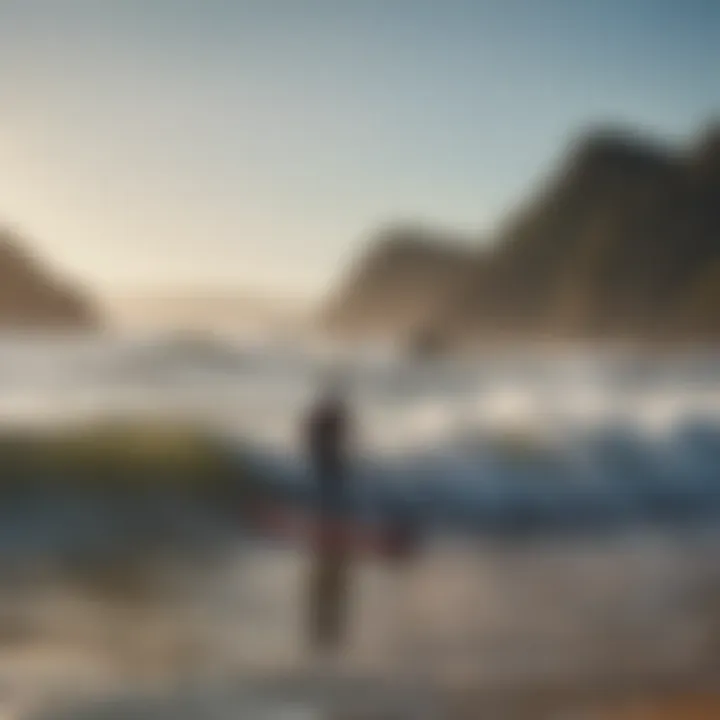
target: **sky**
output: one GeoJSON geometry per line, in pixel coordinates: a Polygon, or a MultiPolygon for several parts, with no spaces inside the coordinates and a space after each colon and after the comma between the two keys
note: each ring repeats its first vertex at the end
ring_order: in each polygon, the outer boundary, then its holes
{"type": "Polygon", "coordinates": [[[685,141],[720,110],[720,2],[714,0],[117,0],[0,0],[0,220],[16,228],[57,265],[106,295],[155,286],[217,287],[307,297],[321,294],[374,231],[388,223],[418,220],[483,238],[557,161],[568,141],[589,124],[620,121],[673,141],[685,141]]]}

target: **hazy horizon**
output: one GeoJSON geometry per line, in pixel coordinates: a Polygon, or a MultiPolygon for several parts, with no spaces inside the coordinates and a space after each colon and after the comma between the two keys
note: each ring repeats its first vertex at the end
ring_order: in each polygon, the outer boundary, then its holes
{"type": "Polygon", "coordinates": [[[720,91],[714,72],[720,61],[720,5],[696,0],[680,5],[642,0],[599,3],[455,0],[441,4],[424,0],[340,4],[323,0],[168,2],[53,0],[11,0],[0,7],[0,67],[5,70],[0,121],[0,219],[19,229],[46,256],[106,298],[140,287],[219,287],[272,297],[318,297],[374,228],[389,221],[417,220],[478,235],[495,224],[550,166],[574,133],[604,121],[623,122],[668,140],[690,136],[720,108],[720,91]]]}

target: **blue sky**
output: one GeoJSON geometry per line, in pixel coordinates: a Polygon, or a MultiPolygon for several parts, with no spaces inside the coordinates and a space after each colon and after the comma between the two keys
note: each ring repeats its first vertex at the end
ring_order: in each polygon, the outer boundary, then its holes
{"type": "Polygon", "coordinates": [[[0,5],[0,216],[30,235],[41,251],[100,290],[112,293],[136,286],[187,284],[259,289],[272,293],[317,294],[374,228],[394,219],[418,219],[482,236],[553,165],[570,139],[586,125],[607,121],[626,122],[672,140],[686,140],[720,109],[720,2],[713,0],[24,0],[1,0],[0,5]]]}

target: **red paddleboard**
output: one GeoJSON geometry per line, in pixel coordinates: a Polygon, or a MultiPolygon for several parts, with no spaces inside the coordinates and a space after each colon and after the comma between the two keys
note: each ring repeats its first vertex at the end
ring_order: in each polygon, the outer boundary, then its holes
{"type": "Polygon", "coordinates": [[[413,530],[400,525],[387,522],[380,524],[363,523],[345,518],[322,519],[311,513],[275,506],[268,505],[256,510],[253,514],[253,522],[259,530],[271,536],[305,542],[319,550],[332,550],[355,555],[375,555],[391,560],[400,560],[409,558],[417,552],[419,538],[413,530]]]}

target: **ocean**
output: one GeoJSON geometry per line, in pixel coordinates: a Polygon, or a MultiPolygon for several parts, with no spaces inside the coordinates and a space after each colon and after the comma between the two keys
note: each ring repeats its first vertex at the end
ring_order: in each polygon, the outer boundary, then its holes
{"type": "MultiPolygon", "coordinates": [[[[0,344],[0,419],[11,428],[133,417],[188,420],[212,429],[240,458],[298,497],[312,497],[312,483],[300,445],[302,415],[325,380],[341,373],[351,399],[357,427],[353,485],[356,512],[371,517],[400,508],[414,515],[426,536],[419,556],[399,570],[370,557],[354,563],[351,635],[341,662],[323,666],[307,654],[302,630],[308,554],[302,543],[284,543],[222,527],[222,550],[201,566],[164,564],[160,598],[128,608],[83,595],[54,576],[0,592],[3,625],[29,627],[27,643],[6,643],[0,653],[0,682],[16,717],[59,717],[62,702],[81,718],[80,700],[123,691],[170,698],[197,685],[232,715],[243,703],[226,688],[275,678],[305,709],[322,705],[331,689],[350,678],[396,687],[502,689],[513,695],[536,686],[588,687],[706,677],[720,665],[720,350],[645,353],[619,348],[539,348],[487,352],[459,359],[409,360],[381,348],[346,349],[243,341],[154,336],[71,339],[5,338],[0,344]]],[[[4,556],[27,541],[39,557],[49,557],[73,528],[77,513],[94,514],[92,508],[67,514],[4,517],[0,548],[4,556]]],[[[108,529],[101,519],[77,542],[94,544],[108,529]]]]}

